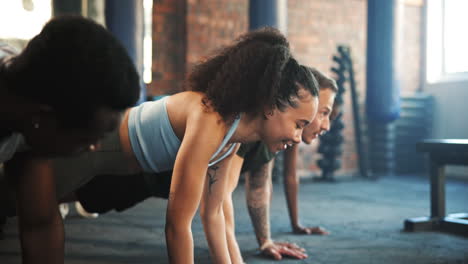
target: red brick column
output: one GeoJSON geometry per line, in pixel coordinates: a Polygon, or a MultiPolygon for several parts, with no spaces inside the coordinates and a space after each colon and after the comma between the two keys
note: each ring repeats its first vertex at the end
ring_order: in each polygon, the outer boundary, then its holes
{"type": "Polygon", "coordinates": [[[183,86],[183,82],[185,75],[187,37],[186,30],[186,14],[187,4],[185,0],[180,1],[170,0],[159,0],[154,2],[153,9],[153,47],[152,82],[148,87],[148,95],[155,95],[178,92],[182,90],[183,86]]]}

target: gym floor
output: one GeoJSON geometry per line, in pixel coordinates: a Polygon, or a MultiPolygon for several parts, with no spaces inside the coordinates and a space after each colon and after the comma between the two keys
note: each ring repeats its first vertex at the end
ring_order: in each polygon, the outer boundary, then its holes
{"type": "MultiPolygon", "coordinates": [[[[437,263],[468,263],[468,238],[451,234],[436,232],[426,232],[408,233],[402,231],[404,218],[426,216],[429,212],[429,185],[427,177],[417,176],[388,176],[374,181],[355,179],[332,183],[327,183],[307,181],[302,183],[300,197],[300,213],[303,224],[324,226],[332,233],[328,236],[301,236],[291,234],[285,200],[281,184],[275,184],[273,202],[271,210],[272,234],[274,239],[294,242],[306,248],[310,258],[301,261],[289,259],[284,260],[280,263],[357,263],[361,264],[372,263],[426,264],[437,263]]],[[[66,229],[66,263],[75,264],[168,263],[166,252],[164,233],[165,212],[166,200],[150,199],[123,213],[112,212],[95,219],[81,219],[73,209],[65,221],[66,229]]],[[[279,263],[264,258],[259,255],[254,234],[246,208],[243,186],[239,186],[234,195],[234,201],[236,208],[236,233],[246,263],[279,263]]],[[[16,219],[9,219],[5,231],[5,239],[0,241],[0,264],[21,264],[16,219]]],[[[450,180],[447,184],[447,213],[468,212],[468,182],[450,180]]],[[[196,263],[211,263],[200,220],[197,216],[193,224],[196,263]]]]}

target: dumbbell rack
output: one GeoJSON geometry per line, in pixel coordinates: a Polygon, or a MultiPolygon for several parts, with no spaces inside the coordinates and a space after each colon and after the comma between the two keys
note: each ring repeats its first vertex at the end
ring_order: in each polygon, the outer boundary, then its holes
{"type": "MultiPolygon", "coordinates": [[[[354,118],[354,126],[355,138],[359,160],[359,169],[361,176],[368,177],[367,170],[367,159],[363,144],[359,106],[353,67],[350,48],[346,46],[339,45],[337,49],[338,54],[333,56],[333,61],[338,65],[330,69],[335,73],[338,90],[336,97],[335,104],[342,105],[344,101],[343,95],[346,90],[347,84],[351,93],[353,114],[354,118]]],[[[343,146],[344,138],[342,134],[344,127],[344,123],[342,119],[342,113],[340,113],[332,123],[329,132],[320,137],[320,143],[318,152],[322,154],[322,159],[318,160],[317,165],[322,169],[322,176],[317,180],[330,181],[334,181],[334,172],[341,167],[341,162],[339,159],[343,152],[343,146]]]]}

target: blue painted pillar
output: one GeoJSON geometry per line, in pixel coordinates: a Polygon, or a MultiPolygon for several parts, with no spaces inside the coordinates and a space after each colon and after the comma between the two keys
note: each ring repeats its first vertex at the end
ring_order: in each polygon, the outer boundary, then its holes
{"type": "Polygon", "coordinates": [[[141,92],[138,104],[146,100],[146,87],[142,79],[143,67],[143,41],[144,33],[143,0],[106,0],[105,7],[106,24],[109,31],[111,31],[121,42],[134,62],[137,69],[140,75],[141,83],[141,92]]]}
{"type": "Polygon", "coordinates": [[[370,167],[374,176],[380,176],[393,174],[395,170],[395,125],[393,122],[399,117],[400,109],[400,96],[398,84],[396,80],[395,61],[395,22],[396,0],[368,0],[367,70],[366,77],[367,82],[366,99],[366,109],[368,125],[370,167]]]}
{"type": "Polygon", "coordinates": [[[400,107],[400,99],[399,88],[395,79],[395,71],[394,58],[395,50],[394,46],[395,14],[395,0],[368,0],[367,53],[367,90],[366,101],[367,117],[370,122],[384,124],[395,120],[399,117],[400,107]]]}
{"type": "Polygon", "coordinates": [[[278,23],[278,0],[249,0],[249,29],[254,30],[261,27],[268,26],[278,28],[279,24],[278,23]]]}

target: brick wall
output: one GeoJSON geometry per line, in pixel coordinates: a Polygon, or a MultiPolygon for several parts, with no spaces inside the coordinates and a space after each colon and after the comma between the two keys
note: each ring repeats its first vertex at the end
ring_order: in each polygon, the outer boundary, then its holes
{"type": "Polygon", "coordinates": [[[186,1],[162,0],[158,0],[153,2],[153,47],[152,82],[148,87],[148,95],[156,95],[175,92],[182,90],[183,80],[185,76],[186,54],[186,1]]]}
{"type": "Polygon", "coordinates": [[[187,52],[186,59],[187,63],[186,68],[188,73],[195,62],[210,54],[223,45],[231,43],[234,38],[248,30],[248,0],[219,0],[215,1],[209,0],[188,0],[187,23],[187,52]]]}
{"type": "MultiPolygon", "coordinates": [[[[360,96],[359,100],[363,102],[365,94],[365,80],[367,13],[367,1],[363,0],[288,0],[288,35],[293,51],[300,62],[314,67],[332,76],[330,69],[334,64],[331,59],[332,55],[336,53],[336,46],[342,44],[350,46],[354,63],[355,75],[360,96]]],[[[346,91],[345,95],[344,116],[345,124],[344,135],[346,140],[342,160],[342,168],[337,174],[349,174],[355,172],[357,158],[354,141],[354,133],[353,129],[350,92],[346,91]]],[[[301,151],[304,161],[299,167],[309,172],[319,173],[315,163],[319,156],[316,152],[317,141],[311,146],[301,145],[301,151]]]]}
{"type": "MultiPolygon", "coordinates": [[[[194,63],[211,53],[222,45],[229,43],[240,34],[248,30],[248,0],[191,0],[179,1],[162,0],[154,1],[153,82],[149,91],[150,95],[179,91],[182,89],[183,79],[194,63]]],[[[367,0],[289,0],[287,5],[288,11],[287,33],[293,52],[300,62],[317,68],[329,74],[333,63],[331,58],[339,44],[349,45],[351,48],[360,102],[364,102],[365,98],[367,7],[367,0]]],[[[422,0],[400,0],[403,5],[402,26],[400,48],[397,53],[400,59],[397,66],[398,76],[401,82],[402,93],[412,93],[420,86],[421,33],[422,0]]],[[[344,148],[342,168],[337,175],[350,175],[356,171],[357,161],[353,128],[350,92],[348,90],[345,95],[344,118],[346,126],[344,133],[346,142],[344,148]]],[[[319,157],[315,151],[318,142],[311,146],[301,146],[302,158],[298,166],[306,173],[319,173],[315,162],[319,157]]]]}
{"type": "MultiPolygon", "coordinates": [[[[337,45],[342,44],[351,46],[360,104],[365,101],[365,92],[367,16],[367,0],[288,0],[288,35],[293,51],[300,62],[317,68],[331,75],[330,67],[332,66],[331,56],[335,53],[337,45]]],[[[413,93],[420,87],[421,65],[422,8],[423,2],[418,0],[400,0],[400,8],[397,17],[401,26],[396,33],[399,40],[396,53],[399,58],[396,58],[397,76],[399,80],[402,93],[413,93]]],[[[346,91],[345,97],[344,114],[345,128],[344,132],[345,142],[342,160],[342,168],[336,175],[351,175],[357,172],[357,158],[353,125],[350,92],[346,91]]],[[[319,142],[315,142],[312,146],[301,145],[301,152],[302,158],[299,167],[305,174],[320,173],[316,165],[316,160],[321,157],[315,152],[319,142]]]]}
{"type": "Polygon", "coordinates": [[[148,95],[154,95],[177,92],[183,90],[184,79],[194,63],[213,52],[216,48],[229,43],[237,36],[248,30],[248,0],[221,0],[217,1],[207,0],[161,0],[154,1],[153,16],[153,81],[149,86],[148,95]]]}

